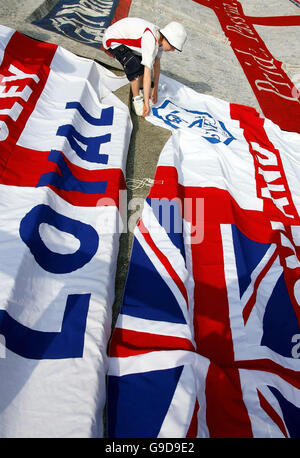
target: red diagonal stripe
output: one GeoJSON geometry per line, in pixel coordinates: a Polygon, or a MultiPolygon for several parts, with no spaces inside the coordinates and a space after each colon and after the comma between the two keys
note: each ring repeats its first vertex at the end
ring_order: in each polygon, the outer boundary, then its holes
{"type": "Polygon", "coordinates": [[[243,315],[244,323],[246,324],[249,317],[256,303],[257,292],[259,285],[264,277],[275,261],[278,256],[278,250],[276,249],[271,257],[265,266],[257,277],[254,284],[254,290],[251,296],[243,310],[243,315]]]}
{"type": "Polygon", "coordinates": [[[268,359],[258,359],[256,360],[249,360],[237,361],[233,362],[233,366],[240,369],[255,370],[269,372],[277,375],[296,388],[300,390],[300,371],[298,371],[284,367],[279,364],[272,361],[268,359]]]}
{"type": "Polygon", "coordinates": [[[279,428],[287,439],[289,437],[286,430],[284,423],[282,419],[270,404],[261,393],[258,389],[257,391],[261,407],[279,428]]]}
{"type": "Polygon", "coordinates": [[[186,289],[184,284],[172,266],[170,262],[166,256],[160,251],[154,242],[148,230],[141,219],[138,224],[138,227],[145,240],[154,253],[163,265],[169,274],[176,284],[184,298],[188,307],[189,306],[188,301],[188,297],[186,289]]]}

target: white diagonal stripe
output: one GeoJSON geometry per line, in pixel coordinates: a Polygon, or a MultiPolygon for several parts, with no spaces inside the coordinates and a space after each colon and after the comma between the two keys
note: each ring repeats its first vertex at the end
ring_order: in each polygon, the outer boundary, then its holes
{"type": "MultiPolygon", "coordinates": [[[[140,332],[156,334],[160,335],[176,337],[192,340],[191,331],[189,326],[184,324],[150,320],[131,316],[124,314],[120,314],[116,323],[116,327],[133,331],[140,332]]],[[[149,341],[151,342],[151,338],[149,341]]]]}

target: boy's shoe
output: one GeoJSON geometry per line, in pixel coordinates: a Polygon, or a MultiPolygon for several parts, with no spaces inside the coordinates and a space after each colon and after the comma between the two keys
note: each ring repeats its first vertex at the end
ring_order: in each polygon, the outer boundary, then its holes
{"type": "Polygon", "coordinates": [[[132,99],[134,110],[137,116],[142,116],[143,112],[144,104],[144,98],[139,95],[132,99]]]}

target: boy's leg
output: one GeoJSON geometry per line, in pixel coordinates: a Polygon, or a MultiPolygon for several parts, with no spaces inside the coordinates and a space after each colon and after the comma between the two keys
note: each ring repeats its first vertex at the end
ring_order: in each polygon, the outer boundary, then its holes
{"type": "Polygon", "coordinates": [[[143,83],[143,75],[142,75],[130,81],[133,100],[133,105],[136,115],[141,116],[142,116],[144,107],[144,100],[139,93],[143,83]]]}
{"type": "Polygon", "coordinates": [[[132,93],[133,97],[135,97],[139,95],[139,91],[141,87],[142,89],[143,83],[143,75],[142,75],[137,78],[133,80],[130,82],[131,86],[132,93]]]}

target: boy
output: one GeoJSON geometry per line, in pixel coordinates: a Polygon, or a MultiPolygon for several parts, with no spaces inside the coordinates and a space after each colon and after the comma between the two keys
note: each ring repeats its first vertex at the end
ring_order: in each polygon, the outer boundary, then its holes
{"type": "Polygon", "coordinates": [[[149,98],[156,104],[160,71],[160,59],[163,51],[168,52],[174,51],[175,49],[181,52],[187,37],[184,27],[178,22],[171,22],[161,29],[155,25],[148,21],[140,18],[127,17],[116,22],[106,29],[103,39],[103,47],[120,62],[130,83],[133,97],[133,105],[136,115],[146,117],[150,112],[149,98]],[[153,88],[151,92],[152,73],[153,69],[153,88]],[[143,94],[140,88],[143,87],[143,94]]]}

